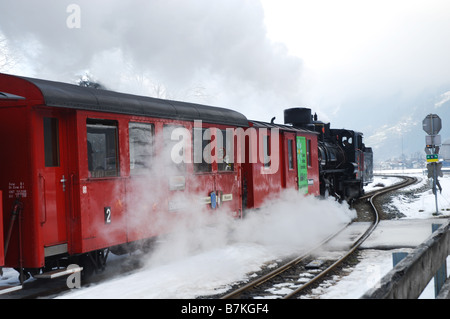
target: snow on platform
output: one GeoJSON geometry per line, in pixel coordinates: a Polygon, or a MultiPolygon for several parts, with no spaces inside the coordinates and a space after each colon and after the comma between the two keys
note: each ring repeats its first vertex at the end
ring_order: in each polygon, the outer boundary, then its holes
{"type": "MultiPolygon", "coordinates": [[[[379,249],[384,250],[388,249],[409,248],[415,248],[426,240],[432,233],[432,224],[444,224],[447,219],[432,218],[428,219],[410,219],[388,220],[382,220],[374,231],[365,242],[361,245],[360,249],[379,249]]],[[[370,226],[371,222],[355,222],[350,225],[340,234],[327,245],[327,249],[332,250],[341,250],[348,249],[370,226]]]]}
{"type": "MultiPolygon", "coordinates": [[[[385,205],[385,209],[391,208],[403,214],[404,218],[393,220],[382,220],[377,228],[374,232],[362,246],[363,249],[382,249],[405,248],[414,248],[421,244],[432,234],[432,223],[441,224],[445,223],[446,219],[433,217],[433,215],[436,211],[435,204],[435,198],[430,189],[424,191],[423,188],[430,184],[430,180],[418,171],[404,171],[400,174],[407,175],[412,175],[418,178],[418,182],[414,185],[410,186],[403,190],[417,191],[422,188],[422,192],[417,193],[413,196],[408,196],[404,194],[400,194],[396,197],[392,198],[390,204],[385,205]]],[[[449,217],[450,207],[450,176],[445,176],[439,179],[443,189],[442,193],[438,193],[438,202],[440,217],[449,217]]],[[[397,182],[397,178],[384,176],[376,176],[373,183],[366,190],[376,189],[375,185],[382,185],[386,186],[397,182]]],[[[390,172],[391,175],[396,172],[390,172]]]]}
{"type": "Polygon", "coordinates": [[[444,224],[447,220],[435,218],[433,219],[411,219],[389,220],[382,220],[368,239],[362,244],[361,249],[385,249],[408,248],[415,248],[426,240],[432,233],[432,224],[444,224]]]}

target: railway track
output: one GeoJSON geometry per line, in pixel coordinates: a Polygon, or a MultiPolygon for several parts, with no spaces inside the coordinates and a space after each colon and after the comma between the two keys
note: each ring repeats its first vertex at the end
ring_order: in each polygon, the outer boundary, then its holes
{"type": "Polygon", "coordinates": [[[240,298],[251,299],[255,297],[267,297],[268,291],[275,290],[275,294],[270,297],[277,298],[289,299],[301,296],[306,290],[334,271],[340,265],[351,256],[372,233],[378,225],[380,218],[379,209],[374,201],[377,197],[410,185],[416,182],[417,178],[400,176],[404,181],[369,193],[361,197],[358,201],[368,201],[373,211],[373,220],[364,232],[354,240],[353,244],[344,252],[340,253],[338,258],[329,258],[325,261],[313,257],[315,252],[324,247],[340,234],[342,230],[331,236],[319,245],[288,263],[257,279],[223,296],[222,299],[236,299],[240,298]],[[285,286],[287,293],[281,294],[282,289],[276,289],[285,286]],[[300,281],[295,281],[295,278],[300,279],[300,281]]]}

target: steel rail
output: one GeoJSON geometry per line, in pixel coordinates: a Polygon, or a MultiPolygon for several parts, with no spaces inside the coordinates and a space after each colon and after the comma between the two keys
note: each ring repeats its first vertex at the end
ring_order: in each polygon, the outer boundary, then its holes
{"type": "Polygon", "coordinates": [[[247,291],[262,284],[271,279],[283,273],[296,265],[311,255],[311,253],[324,245],[337,236],[345,229],[351,224],[349,223],[343,227],[336,232],[320,242],[306,252],[300,256],[283,265],[279,267],[267,274],[237,289],[226,295],[221,297],[221,299],[230,299],[235,298],[247,291]]]}

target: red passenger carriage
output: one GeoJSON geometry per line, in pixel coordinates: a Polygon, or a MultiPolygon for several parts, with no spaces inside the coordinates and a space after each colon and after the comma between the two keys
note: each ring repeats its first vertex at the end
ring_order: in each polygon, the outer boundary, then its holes
{"type": "MultiPolygon", "coordinates": [[[[178,135],[179,142],[171,140],[172,134],[178,128],[180,132],[192,132],[200,134],[200,152],[206,147],[219,150],[221,142],[225,149],[229,143],[225,134],[221,141],[212,137],[206,146],[202,139],[202,134],[216,135],[217,131],[248,126],[247,119],[240,113],[226,109],[141,97],[53,82],[18,77],[0,74],[0,98],[0,188],[3,192],[4,228],[12,227],[5,262],[6,266],[36,271],[54,265],[53,261],[81,262],[85,259],[93,261],[96,268],[102,264],[105,257],[104,248],[115,247],[117,251],[133,243],[145,244],[146,240],[160,234],[162,226],[155,224],[157,220],[174,218],[187,205],[193,193],[195,202],[215,209],[219,207],[237,216],[241,216],[242,208],[240,176],[241,163],[225,163],[223,152],[213,152],[208,160],[172,162],[170,155],[177,143],[185,143],[182,135],[178,135]],[[16,199],[22,204],[21,219],[13,221],[10,212],[16,199]],[[202,121],[197,128],[195,121],[202,121]],[[184,192],[189,196],[178,196],[184,192]]],[[[189,145],[174,155],[183,159],[187,152],[195,153],[195,146],[189,145]]]]}

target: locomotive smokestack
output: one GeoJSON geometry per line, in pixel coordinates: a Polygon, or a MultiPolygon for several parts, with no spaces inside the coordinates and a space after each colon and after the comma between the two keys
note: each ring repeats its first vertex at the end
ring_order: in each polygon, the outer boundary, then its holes
{"type": "Polygon", "coordinates": [[[306,128],[304,129],[314,130],[313,118],[311,113],[311,109],[307,108],[290,108],[292,109],[288,109],[284,110],[284,120],[285,124],[290,124],[294,126],[295,127],[306,128]]]}

